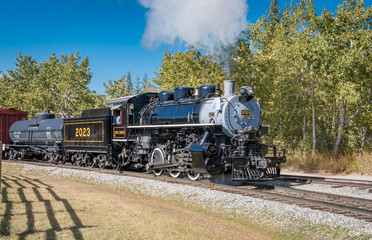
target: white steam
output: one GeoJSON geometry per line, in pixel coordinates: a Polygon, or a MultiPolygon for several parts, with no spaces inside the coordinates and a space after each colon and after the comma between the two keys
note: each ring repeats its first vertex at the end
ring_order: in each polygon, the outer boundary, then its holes
{"type": "Polygon", "coordinates": [[[225,46],[234,43],[242,31],[246,30],[248,25],[246,18],[248,11],[248,5],[246,0],[138,0],[142,6],[149,9],[146,15],[147,21],[147,25],[143,36],[142,43],[145,47],[152,48],[157,47],[163,43],[171,45],[178,43],[213,49],[222,45],[225,46]]]}

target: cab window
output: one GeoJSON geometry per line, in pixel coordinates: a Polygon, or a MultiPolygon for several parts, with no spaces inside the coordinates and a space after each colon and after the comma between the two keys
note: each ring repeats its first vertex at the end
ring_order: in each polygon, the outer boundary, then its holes
{"type": "Polygon", "coordinates": [[[122,124],[122,113],[121,109],[116,109],[118,110],[114,110],[113,115],[113,124],[122,124]]]}

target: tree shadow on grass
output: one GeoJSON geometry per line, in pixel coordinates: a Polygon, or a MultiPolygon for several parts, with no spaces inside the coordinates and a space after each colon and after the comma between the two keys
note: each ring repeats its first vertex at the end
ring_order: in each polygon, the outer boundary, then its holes
{"type": "Polygon", "coordinates": [[[9,199],[9,195],[8,188],[17,190],[18,195],[21,203],[26,205],[25,207],[27,222],[26,221],[27,229],[21,233],[18,234],[18,240],[24,240],[28,236],[37,233],[45,232],[45,238],[53,240],[57,238],[56,233],[57,232],[68,230],[72,232],[74,239],[84,239],[80,229],[85,228],[90,228],[95,226],[84,226],[78,215],[67,199],[60,198],[57,193],[53,189],[53,187],[37,179],[32,179],[24,176],[18,177],[14,176],[8,177],[3,176],[2,182],[5,187],[2,188],[2,201],[5,205],[5,210],[0,225],[0,236],[11,236],[11,223],[13,214],[12,212],[15,203],[19,203],[19,200],[9,199]],[[45,211],[49,221],[51,228],[43,231],[35,229],[35,220],[34,211],[32,205],[33,201],[29,201],[25,193],[25,189],[29,189],[31,188],[38,201],[44,203],[45,211]],[[66,228],[61,228],[61,227],[56,217],[51,201],[63,202],[62,203],[69,214],[74,225],[66,228]],[[53,200],[45,199],[40,191],[41,188],[45,188],[53,198],[53,200]],[[27,184],[31,185],[33,187],[26,187],[27,184]]]}
{"type": "Polygon", "coordinates": [[[0,235],[3,236],[9,236],[10,234],[10,224],[12,213],[13,204],[8,198],[8,189],[6,188],[2,188],[2,193],[1,191],[2,198],[2,202],[5,203],[5,209],[4,213],[3,218],[0,223],[0,235]]]}

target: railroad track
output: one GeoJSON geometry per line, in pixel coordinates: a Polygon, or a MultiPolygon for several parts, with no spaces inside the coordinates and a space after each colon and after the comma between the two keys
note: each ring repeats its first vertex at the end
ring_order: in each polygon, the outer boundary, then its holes
{"type": "Polygon", "coordinates": [[[281,181],[291,182],[308,183],[314,183],[321,184],[330,185],[335,188],[340,187],[355,187],[363,189],[368,189],[372,194],[372,181],[361,180],[347,179],[328,177],[305,176],[291,175],[286,175],[282,174],[280,180],[281,178],[281,181]]]}
{"type": "Polygon", "coordinates": [[[372,200],[327,193],[318,192],[312,191],[279,186],[274,186],[263,183],[253,183],[248,185],[257,186],[257,189],[261,189],[261,193],[264,197],[264,200],[267,196],[270,201],[270,198],[278,198],[278,201],[304,207],[306,207],[317,210],[325,211],[333,213],[340,214],[358,219],[361,219],[372,223],[372,200]]]}
{"type": "MultiPolygon", "coordinates": [[[[108,169],[89,168],[70,165],[57,165],[60,167],[70,169],[74,169],[119,175],[123,175],[180,184],[188,185],[210,189],[263,199],[285,203],[333,213],[340,214],[350,217],[367,221],[372,223],[372,200],[342,196],[333,194],[315,192],[309,191],[269,185],[266,183],[257,182],[240,186],[235,186],[199,181],[193,181],[183,178],[172,178],[164,175],[160,176],[155,176],[152,174],[146,174],[145,172],[125,171],[119,171],[108,169]]],[[[54,165],[43,162],[13,161],[5,160],[4,162],[27,164],[50,167],[54,165]]]]}

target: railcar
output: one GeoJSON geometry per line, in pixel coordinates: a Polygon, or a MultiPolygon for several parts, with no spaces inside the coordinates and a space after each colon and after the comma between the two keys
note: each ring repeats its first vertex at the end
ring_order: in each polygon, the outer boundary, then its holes
{"type": "Polygon", "coordinates": [[[26,158],[34,158],[59,161],[63,155],[63,142],[62,133],[63,119],[55,119],[55,114],[46,111],[41,113],[37,113],[34,120],[24,120],[15,122],[9,129],[9,135],[11,140],[10,144],[5,145],[6,149],[6,156],[10,159],[17,159],[22,160],[26,158]]]}
{"type": "Polygon", "coordinates": [[[251,86],[242,87],[239,91],[239,95],[235,95],[235,81],[224,81],[224,95],[217,85],[211,84],[205,84],[196,89],[189,87],[177,87],[172,91],[168,90],[157,93],[145,93],[119,98],[106,102],[107,108],[84,110],[80,118],[62,119],[47,119],[46,124],[50,124],[49,135],[47,128],[42,121],[38,121],[38,131],[46,133],[37,141],[25,141],[34,135],[31,122],[22,121],[11,132],[13,144],[8,147],[11,157],[16,158],[24,149],[20,146],[24,145],[30,154],[32,149],[36,155],[43,153],[50,161],[59,162],[70,162],[77,165],[97,166],[102,168],[109,166],[115,169],[126,168],[143,168],[158,175],[168,172],[173,177],[177,177],[182,173],[186,173],[190,179],[195,180],[201,175],[228,175],[235,181],[257,180],[276,177],[280,176],[280,166],[286,159],[284,150],[279,150],[274,146],[269,146],[262,143],[261,138],[267,134],[268,126],[261,125],[261,106],[254,98],[251,86]],[[22,141],[17,141],[17,132],[23,132],[22,141]],[[48,138],[52,135],[59,138],[54,139],[48,138]]]}

